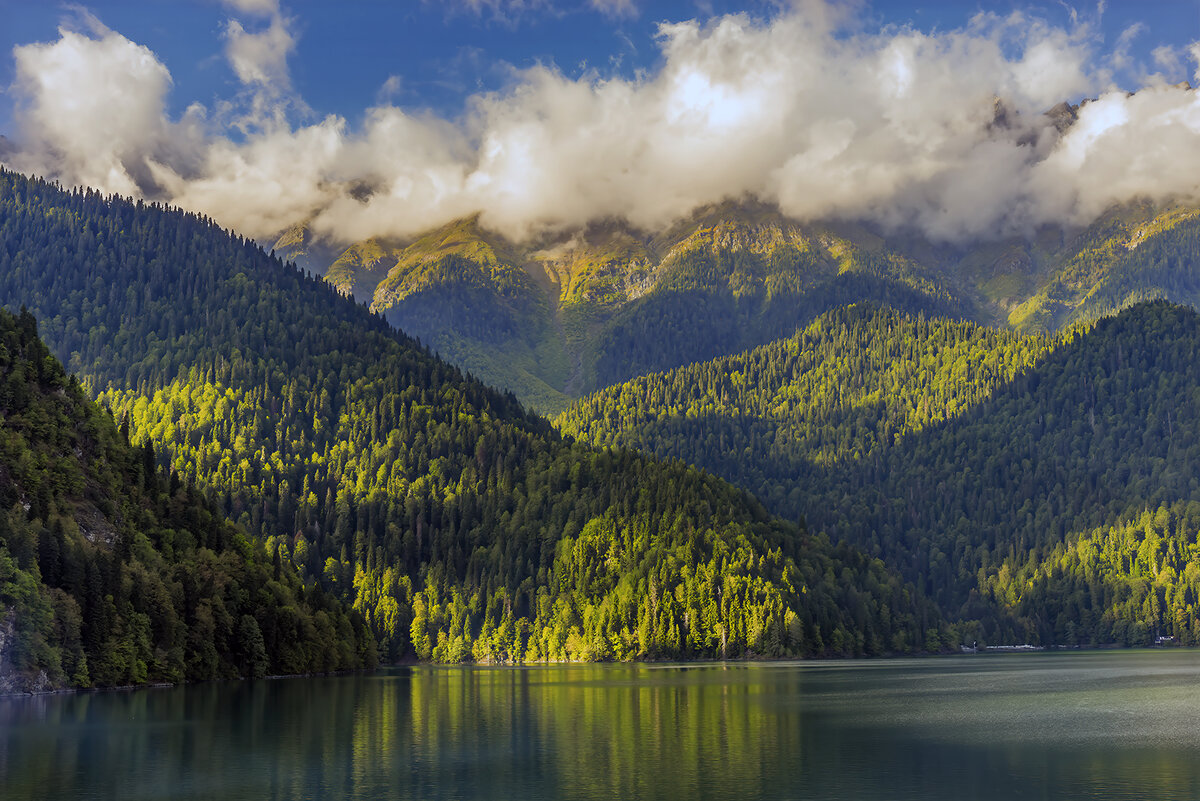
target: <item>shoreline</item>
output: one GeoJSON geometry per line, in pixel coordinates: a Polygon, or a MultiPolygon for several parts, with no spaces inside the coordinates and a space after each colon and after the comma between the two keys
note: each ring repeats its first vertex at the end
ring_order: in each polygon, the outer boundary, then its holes
{"type": "Polygon", "coordinates": [[[193,682],[158,682],[139,685],[87,688],[68,688],[0,693],[0,701],[8,699],[91,693],[128,692],[140,690],[178,688],[217,683],[265,681],[344,676],[356,674],[370,674],[383,670],[399,668],[459,668],[520,669],[596,665],[644,665],[666,667],[679,667],[742,664],[757,664],[859,662],[907,659],[932,659],[950,657],[1080,652],[1198,650],[1200,646],[1162,645],[1127,647],[1116,644],[1105,644],[1093,646],[1054,645],[1050,646],[984,646],[975,651],[944,651],[936,653],[887,654],[876,656],[829,656],[802,658],[798,657],[751,657],[726,659],[595,661],[555,661],[518,663],[478,662],[446,663],[405,660],[393,663],[382,663],[374,668],[313,673],[268,675],[255,679],[241,677],[193,682]]]}

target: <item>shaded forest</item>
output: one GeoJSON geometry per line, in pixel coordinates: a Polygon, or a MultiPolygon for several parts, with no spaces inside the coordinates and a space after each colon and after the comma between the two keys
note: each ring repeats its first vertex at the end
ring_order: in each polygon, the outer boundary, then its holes
{"type": "Polygon", "coordinates": [[[35,319],[25,310],[18,317],[0,309],[0,645],[0,690],[104,686],[331,671],[375,666],[376,645],[363,620],[316,586],[305,588],[290,565],[285,566],[222,517],[191,484],[158,468],[152,444],[130,445],[127,428],[118,429],[111,416],[91,402],[38,338],[35,319]]]}

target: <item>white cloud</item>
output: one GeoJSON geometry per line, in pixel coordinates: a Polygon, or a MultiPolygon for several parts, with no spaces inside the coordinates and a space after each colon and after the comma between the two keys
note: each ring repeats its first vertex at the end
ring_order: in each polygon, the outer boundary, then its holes
{"type": "Polygon", "coordinates": [[[173,125],[165,119],[164,100],[172,82],[168,71],[153,52],[100,25],[93,17],[83,16],[87,33],[62,27],[57,43],[20,46],[14,50],[20,149],[10,160],[17,167],[127,194],[140,194],[145,188],[151,161],[180,155],[172,152],[192,138],[184,124],[173,125]]]}
{"type": "Polygon", "coordinates": [[[287,58],[295,45],[295,41],[284,19],[276,14],[272,19],[268,29],[255,33],[248,32],[238,20],[231,20],[226,27],[226,55],[240,81],[246,85],[291,87],[288,73],[287,58]]]}
{"type": "Polygon", "coordinates": [[[885,225],[914,226],[936,238],[955,239],[1022,230],[1044,222],[1085,222],[1111,204],[1135,197],[1200,197],[1200,114],[1196,94],[1156,78],[1130,96],[1110,84],[1114,60],[1097,56],[1097,43],[1084,25],[1064,30],[1023,14],[980,14],[962,29],[928,33],[904,27],[872,32],[846,28],[845,5],[806,0],[767,22],[739,14],[660,28],[661,69],[630,80],[589,73],[575,79],[545,65],[518,72],[507,90],[473,96],[458,123],[388,105],[403,77],[387,80],[378,102],[356,125],[335,117],[304,125],[291,124],[286,111],[300,101],[275,90],[287,86],[287,58],[296,41],[275,5],[238,0],[238,8],[270,16],[268,26],[254,34],[230,22],[227,55],[253,99],[252,123],[198,108],[173,121],[163,111],[171,76],[153,53],[104,28],[86,34],[64,29],[57,42],[17,48],[20,150],[8,163],[108,190],[155,196],[194,209],[254,236],[266,237],[303,218],[341,242],[381,234],[409,234],[478,210],[485,224],[518,238],[546,228],[568,228],[602,217],[624,217],[637,226],[656,227],[721,198],[754,195],[800,218],[865,218],[885,225]],[[1098,96],[1081,110],[1078,123],[1061,138],[1042,113],[1063,99],[1098,96]]]}
{"type": "Polygon", "coordinates": [[[232,125],[243,132],[255,130],[277,130],[286,127],[289,111],[308,112],[307,106],[293,92],[288,65],[288,58],[298,42],[291,31],[292,21],[283,15],[276,2],[260,2],[256,0],[234,0],[229,4],[271,16],[267,27],[257,31],[248,31],[239,20],[230,20],[225,28],[226,57],[233,71],[245,88],[236,103],[229,104],[226,113],[237,109],[240,113],[228,114],[232,125]]]}
{"type": "Polygon", "coordinates": [[[377,93],[377,104],[383,105],[401,95],[404,89],[404,81],[401,75],[393,74],[388,77],[380,87],[377,93]]]}

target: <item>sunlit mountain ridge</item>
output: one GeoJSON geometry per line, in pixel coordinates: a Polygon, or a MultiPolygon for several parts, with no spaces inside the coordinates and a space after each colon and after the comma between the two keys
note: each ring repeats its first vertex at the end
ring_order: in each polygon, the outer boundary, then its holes
{"type": "Polygon", "coordinates": [[[888,231],[860,223],[800,223],[757,201],[730,202],[702,209],[662,231],[644,232],[614,219],[518,244],[485,229],[475,217],[458,220],[409,241],[366,240],[320,260],[292,231],[275,243],[276,254],[302,263],[486,382],[509,389],[538,410],[554,414],[583,393],[639,375],[738,352],[791,334],[825,311],[847,303],[868,301],[908,311],[958,318],[1023,332],[1053,332],[1071,323],[1098,319],[1138,301],[1161,298],[1188,305],[1200,305],[1200,271],[1196,270],[1200,211],[1193,206],[1132,203],[1114,208],[1083,229],[1047,227],[1033,233],[966,244],[936,242],[908,231],[888,231]]]}

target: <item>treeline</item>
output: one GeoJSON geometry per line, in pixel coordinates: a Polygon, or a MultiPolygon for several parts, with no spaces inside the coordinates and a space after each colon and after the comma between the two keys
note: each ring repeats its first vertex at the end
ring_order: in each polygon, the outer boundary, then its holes
{"type": "Polygon", "coordinates": [[[243,525],[281,560],[298,566],[308,581],[352,605],[368,619],[385,659],[494,660],[718,656],[754,653],[847,654],[936,647],[948,637],[937,612],[880,563],[772,518],[746,493],[688,467],[563,441],[545,421],[444,363],[323,283],[273,259],[251,244],[195,216],[86,191],[67,192],[5,172],[0,197],[0,301],[27,304],[45,318],[44,335],[132,432],[153,442],[161,464],[212,496],[220,512],[243,525]]]}
{"type": "Polygon", "coordinates": [[[805,517],[812,528],[859,544],[894,566],[940,604],[949,618],[980,622],[980,636],[998,642],[1062,636],[1061,627],[1043,625],[1028,607],[1018,615],[987,589],[1003,564],[1037,563],[1075,532],[1112,525],[1143,509],[1199,499],[1200,378],[1193,369],[1200,350],[1200,318],[1191,310],[1156,302],[1137,306],[1086,331],[1074,330],[1054,340],[1001,333],[962,323],[907,318],[892,312],[854,309],[833,313],[793,339],[741,356],[642,379],[596,394],[559,420],[564,429],[597,443],[631,446],[698,464],[755,491],[773,513],[805,517]]]}
{"type": "Polygon", "coordinates": [[[774,512],[794,520],[804,517],[812,502],[811,493],[833,472],[860,463],[877,464],[883,452],[911,435],[964,413],[1021,373],[1044,359],[1056,343],[1048,337],[1024,337],[966,322],[909,314],[864,303],[829,311],[792,336],[744,353],[646,376],[599,391],[580,400],[555,421],[563,432],[603,447],[626,447],[698,465],[752,492],[774,512]]]}
{"type": "Polygon", "coordinates": [[[665,260],[653,291],[625,306],[608,321],[590,348],[595,352],[587,361],[595,366],[584,388],[604,387],[639,376],[737,353],[791,335],[828,310],[857,302],[870,302],[915,313],[958,318],[968,313],[968,305],[924,273],[916,264],[886,252],[876,253],[847,245],[842,264],[835,264],[828,255],[783,244],[765,253],[717,248],[683,250],[665,260]]]}
{"type": "Polygon", "coordinates": [[[1024,331],[1051,331],[1079,322],[1090,322],[1114,314],[1136,303],[1162,299],[1183,305],[1200,306],[1200,276],[1194,268],[1200,255],[1200,220],[1195,209],[1179,208],[1155,209],[1147,203],[1113,209],[1082,233],[1053,261],[1050,277],[1035,295],[1016,308],[1010,320],[1024,331]]]}
{"type": "Polygon", "coordinates": [[[1186,647],[1200,643],[1200,502],[1180,501],[1142,512],[1126,522],[1087,531],[1051,548],[1020,559],[1009,559],[983,583],[982,592],[1017,615],[1040,642],[1076,645],[1121,644],[1127,646],[1151,646],[1162,638],[1186,647]]]}
{"type": "Polygon", "coordinates": [[[91,402],[38,338],[35,318],[24,310],[18,317],[0,309],[0,579],[0,690],[106,686],[351,669],[376,665],[375,643],[363,620],[316,587],[306,591],[291,565],[283,566],[217,513],[192,484],[157,468],[153,446],[133,447],[108,414],[91,402]]]}
{"type": "MultiPolygon", "coordinates": [[[[561,411],[570,395],[651,372],[733,353],[787,336],[830,308],[862,300],[945,316],[962,316],[972,309],[939,278],[915,262],[885,249],[861,246],[828,231],[804,230],[775,213],[730,205],[645,242],[620,228],[592,231],[570,241],[565,250],[531,270],[547,269],[547,281],[561,282],[560,291],[548,293],[525,268],[545,257],[546,251],[522,251],[481,229],[474,217],[448,224],[405,248],[385,251],[394,267],[375,289],[373,309],[477,373],[511,387],[543,411],[561,411]]],[[[326,279],[346,287],[350,268],[367,254],[384,254],[379,244],[368,241],[352,247],[331,267],[326,279]]]]}

